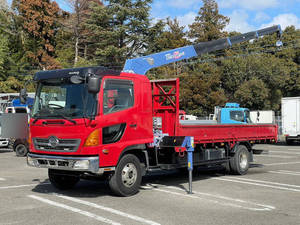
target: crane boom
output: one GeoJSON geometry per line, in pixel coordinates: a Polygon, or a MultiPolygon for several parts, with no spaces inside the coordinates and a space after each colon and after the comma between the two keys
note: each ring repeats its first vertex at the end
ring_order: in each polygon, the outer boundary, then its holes
{"type": "Polygon", "coordinates": [[[197,44],[182,47],[171,50],[161,52],[137,58],[131,59],[126,60],[123,70],[125,72],[134,73],[138,74],[145,75],[148,70],[162,66],[168,64],[202,55],[202,54],[224,49],[231,47],[232,45],[251,40],[257,38],[261,36],[272,34],[277,32],[278,36],[281,37],[282,31],[280,25],[276,25],[271,27],[270,27],[230,37],[220,39],[206,42],[201,42],[197,44]]]}

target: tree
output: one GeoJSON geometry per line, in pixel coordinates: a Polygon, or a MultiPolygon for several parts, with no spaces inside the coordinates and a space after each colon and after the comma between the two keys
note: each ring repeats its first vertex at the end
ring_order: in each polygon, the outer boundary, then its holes
{"type": "Polygon", "coordinates": [[[226,96],[224,92],[220,87],[220,71],[215,64],[211,63],[205,63],[201,64],[195,65],[194,70],[191,70],[180,75],[181,87],[180,89],[181,93],[181,98],[180,105],[182,109],[189,113],[199,116],[207,116],[214,111],[214,107],[219,105],[220,106],[224,105],[227,100],[226,96]]]}
{"type": "Polygon", "coordinates": [[[58,25],[58,21],[60,10],[56,2],[53,2],[49,0],[13,0],[13,6],[16,10],[22,22],[23,28],[26,33],[28,37],[24,45],[26,50],[26,55],[29,59],[32,65],[38,67],[42,69],[52,69],[60,67],[54,57],[55,55],[55,44],[56,46],[55,36],[59,27],[58,25]]]}
{"type": "Polygon", "coordinates": [[[215,0],[201,0],[203,1],[203,5],[200,9],[197,16],[196,15],[195,21],[188,27],[190,28],[189,35],[190,38],[195,40],[196,43],[205,41],[209,41],[213,40],[218,39],[224,36],[224,34],[223,30],[229,22],[229,18],[220,14],[219,13],[218,6],[215,0]]]}
{"type": "MultiPolygon", "coordinates": [[[[68,49],[69,51],[72,47],[72,51],[74,52],[73,66],[77,66],[80,59],[87,60],[89,55],[88,51],[88,47],[89,43],[86,39],[94,34],[87,29],[86,30],[85,24],[91,13],[91,7],[93,3],[96,5],[101,6],[103,5],[101,1],[97,0],[65,0],[70,7],[72,13],[66,13],[66,17],[62,19],[62,23],[64,27],[64,32],[70,33],[69,39],[63,42],[68,46],[63,47],[68,49]]],[[[63,41],[63,39],[60,40],[63,41]]]]}
{"type": "Polygon", "coordinates": [[[145,40],[147,37],[148,30],[150,26],[149,13],[151,0],[108,0],[106,6],[94,5],[90,18],[87,20],[86,27],[95,34],[89,38],[90,43],[95,43],[93,47],[96,49],[96,58],[97,62],[103,65],[122,66],[127,58],[134,57],[145,50],[145,40]]]}
{"type": "Polygon", "coordinates": [[[244,107],[254,110],[262,109],[266,109],[266,105],[270,105],[268,103],[269,91],[266,86],[262,80],[255,78],[250,79],[252,80],[246,81],[238,88],[238,89],[235,94],[235,97],[238,102],[244,107]]]}
{"type": "MultiPolygon", "coordinates": [[[[146,54],[154,53],[186,46],[190,44],[190,41],[186,38],[186,34],[184,30],[185,28],[184,26],[180,26],[177,18],[173,19],[167,18],[166,23],[160,21],[154,26],[158,26],[160,22],[162,26],[155,37],[154,39],[148,40],[147,48],[148,50],[146,54]],[[165,29],[162,28],[166,25],[165,29]]],[[[181,73],[182,69],[181,63],[177,62],[167,66],[155,69],[151,72],[150,76],[155,78],[155,73],[158,74],[167,74],[168,77],[173,74],[177,75],[181,73]]]]}

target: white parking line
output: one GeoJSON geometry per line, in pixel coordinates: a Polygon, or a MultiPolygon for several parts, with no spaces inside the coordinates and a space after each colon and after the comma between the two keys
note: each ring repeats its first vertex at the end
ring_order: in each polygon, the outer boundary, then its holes
{"type": "MultiPolygon", "coordinates": [[[[262,204],[255,203],[248,201],[243,200],[235,198],[231,198],[229,197],[216,194],[205,193],[203,192],[193,191],[194,194],[196,194],[210,197],[215,198],[217,198],[225,200],[230,201],[247,204],[248,205],[252,205],[262,207],[262,208],[245,207],[241,206],[241,208],[243,208],[256,211],[267,211],[275,209],[275,207],[273,206],[262,204]]],[[[165,186],[168,188],[178,190],[183,190],[177,187],[169,186],[165,186]]]]}
{"type": "Polygon", "coordinates": [[[116,222],[111,220],[97,215],[89,212],[88,211],[84,211],[77,208],[72,207],[67,205],[49,200],[48,199],[33,195],[28,195],[28,197],[35,199],[48,204],[51,205],[58,207],[63,208],[70,211],[81,214],[88,217],[92,218],[105,223],[115,225],[120,225],[120,223],[116,222]]]}
{"type": "Polygon", "coordinates": [[[264,155],[266,154],[262,155],[255,155],[255,157],[267,157],[274,158],[278,158],[291,159],[296,157],[293,156],[279,155],[272,155],[274,154],[270,155],[264,155]]]}
{"type": "Polygon", "coordinates": [[[279,171],[292,173],[299,174],[300,174],[300,172],[296,171],[283,170],[279,170],[279,171]]]}
{"type": "Polygon", "coordinates": [[[298,172],[288,171],[284,171],[280,170],[278,171],[267,171],[270,173],[274,173],[278,174],[289,175],[300,176],[300,173],[298,172]]]}
{"type": "Polygon", "coordinates": [[[292,187],[299,188],[300,190],[300,186],[298,185],[287,184],[283,183],[273,182],[261,180],[251,179],[247,178],[235,177],[229,177],[232,178],[239,180],[242,180],[254,182],[261,183],[272,184],[282,186],[292,187]]]}
{"type": "Polygon", "coordinates": [[[85,205],[99,209],[110,212],[111,213],[128,218],[142,223],[153,225],[160,225],[160,224],[150,220],[137,216],[126,213],[123,212],[112,208],[107,207],[97,204],[82,200],[75,198],[57,194],[55,194],[55,196],[68,200],[85,205]]]}
{"type": "Polygon", "coordinates": [[[294,162],[282,162],[284,163],[280,162],[282,163],[278,162],[280,163],[276,163],[262,164],[265,166],[269,166],[284,165],[289,165],[296,164],[300,164],[300,162],[298,161],[294,162]]]}
{"type": "Polygon", "coordinates": [[[39,185],[47,185],[51,183],[37,183],[35,184],[28,184],[22,185],[8,186],[0,187],[0,189],[9,189],[18,188],[27,187],[39,185]]]}
{"type": "MultiPolygon", "coordinates": [[[[286,187],[276,186],[265,183],[253,182],[239,180],[224,178],[211,178],[213,179],[225,181],[230,182],[232,182],[246,184],[257,186],[267,187],[275,189],[290,191],[296,192],[300,192],[300,189],[292,188],[287,187],[289,186],[297,186],[295,185],[290,185],[286,184],[285,183],[286,187]]],[[[269,182],[267,183],[271,183],[273,182],[269,182]]]]}
{"type": "Polygon", "coordinates": [[[5,181],[7,179],[3,178],[0,178],[0,181],[5,181]]]}
{"type": "Polygon", "coordinates": [[[282,153],[290,155],[300,155],[300,152],[298,152],[292,151],[294,152],[288,151],[282,151],[274,150],[270,150],[269,153],[282,153]]]}
{"type": "MultiPolygon", "coordinates": [[[[184,194],[180,193],[162,189],[157,186],[159,185],[151,184],[151,186],[142,186],[142,188],[146,189],[150,189],[152,190],[166,193],[183,197],[188,198],[199,199],[223,206],[229,206],[237,208],[245,209],[253,211],[269,211],[275,209],[275,207],[274,206],[258,204],[244,201],[245,200],[235,199],[230,198],[223,196],[219,196],[207,193],[204,193],[193,191],[194,195],[184,194]],[[209,199],[200,197],[195,194],[202,195],[227,200],[227,202],[222,202],[218,200],[209,199]],[[247,204],[251,204],[259,207],[261,208],[242,206],[241,204],[229,203],[228,200],[240,203],[247,204]]],[[[173,189],[181,191],[185,191],[177,187],[161,185],[160,186],[170,189],[173,189]]]]}

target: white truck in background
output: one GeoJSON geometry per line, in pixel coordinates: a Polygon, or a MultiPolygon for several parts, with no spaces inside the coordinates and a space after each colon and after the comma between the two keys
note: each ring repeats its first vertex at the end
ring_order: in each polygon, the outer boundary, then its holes
{"type": "Polygon", "coordinates": [[[274,124],[275,122],[275,112],[271,110],[257,110],[255,111],[250,111],[250,119],[252,123],[259,124],[274,124]]]}
{"type": "Polygon", "coordinates": [[[282,132],[285,137],[286,143],[286,144],[290,145],[291,144],[295,141],[299,141],[300,139],[300,97],[285,97],[287,98],[282,98],[281,105],[282,125],[282,132]]]}
{"type": "Polygon", "coordinates": [[[2,138],[1,135],[1,114],[3,113],[0,113],[0,148],[8,147],[9,143],[9,139],[7,138],[2,138]]]}

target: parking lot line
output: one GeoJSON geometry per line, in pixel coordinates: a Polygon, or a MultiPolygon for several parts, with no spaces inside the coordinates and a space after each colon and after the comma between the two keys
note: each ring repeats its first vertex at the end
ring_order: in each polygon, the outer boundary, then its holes
{"type": "Polygon", "coordinates": [[[287,172],[291,173],[300,174],[300,172],[296,171],[282,170],[278,170],[282,172],[287,172]]]}
{"type": "Polygon", "coordinates": [[[282,158],[287,159],[296,158],[293,156],[279,155],[272,155],[274,154],[270,155],[263,154],[261,155],[255,155],[255,157],[263,157],[278,158],[282,158]]]}
{"type": "Polygon", "coordinates": [[[289,175],[300,176],[300,173],[295,172],[297,173],[293,172],[281,171],[267,171],[270,173],[274,173],[278,174],[289,175]]]}
{"type": "Polygon", "coordinates": [[[110,212],[111,213],[128,218],[142,223],[153,225],[161,225],[158,223],[141,217],[123,212],[118,210],[90,202],[76,198],[71,197],[63,195],[58,194],[54,194],[55,196],[71,201],[85,205],[99,209],[110,212]]]}
{"type": "MultiPolygon", "coordinates": [[[[203,192],[193,191],[194,194],[196,194],[210,197],[214,198],[218,198],[223,200],[236,202],[245,204],[257,206],[262,208],[245,207],[241,206],[243,208],[255,211],[269,211],[275,209],[275,207],[273,206],[262,204],[255,203],[248,201],[243,200],[235,198],[231,198],[229,197],[216,194],[212,194],[203,192]]],[[[178,190],[183,190],[179,188],[178,187],[170,186],[164,186],[167,188],[178,190]]]]}
{"type": "Polygon", "coordinates": [[[274,150],[270,150],[269,153],[282,153],[290,155],[300,155],[300,152],[292,151],[286,151],[274,150]]]}
{"type": "Polygon", "coordinates": [[[0,181],[5,181],[7,179],[3,178],[0,178],[0,181]]]}
{"type": "Polygon", "coordinates": [[[294,161],[296,162],[284,162],[274,163],[262,164],[265,166],[270,166],[285,165],[300,164],[300,162],[298,161],[294,161]]]}
{"type": "Polygon", "coordinates": [[[281,183],[268,181],[260,180],[246,178],[236,177],[229,177],[232,178],[239,180],[251,181],[252,182],[263,183],[275,185],[284,186],[298,188],[300,189],[300,186],[298,185],[296,185],[281,183]]]}
{"type": "Polygon", "coordinates": [[[47,185],[51,183],[36,183],[34,184],[28,184],[20,185],[8,186],[0,187],[0,189],[9,189],[18,188],[27,187],[39,185],[47,185]]]}
{"type": "Polygon", "coordinates": [[[300,189],[293,188],[280,186],[277,186],[264,183],[254,182],[239,180],[235,179],[221,178],[212,178],[212,179],[224,181],[231,182],[246,184],[252,185],[256,186],[267,187],[275,189],[290,191],[295,192],[300,192],[300,189]]]}
{"type": "Polygon", "coordinates": [[[91,213],[87,211],[80,210],[80,209],[69,206],[64,204],[49,200],[49,199],[44,198],[34,195],[28,195],[28,197],[45,203],[50,205],[62,208],[73,212],[78,213],[83,215],[94,219],[108,224],[116,225],[120,225],[120,223],[116,222],[98,215],[91,213]]]}
{"type": "MultiPolygon", "coordinates": [[[[156,191],[167,193],[169,194],[183,197],[188,198],[198,199],[212,203],[224,206],[229,206],[231,207],[244,209],[252,211],[269,211],[275,209],[275,207],[273,206],[251,203],[259,207],[260,208],[254,207],[243,206],[240,204],[233,203],[218,201],[220,200],[215,200],[211,199],[203,198],[197,195],[204,195],[216,198],[218,198],[218,197],[208,193],[202,193],[194,191],[193,190],[193,195],[190,195],[186,193],[185,194],[172,191],[159,188],[159,186],[161,186],[169,189],[173,189],[186,192],[182,189],[177,187],[161,185],[151,184],[152,185],[142,186],[142,188],[146,189],[150,189],[156,191]]],[[[223,196],[219,196],[220,199],[226,200],[228,201],[229,200],[241,203],[250,203],[243,200],[237,199],[233,199],[223,196]]]]}

